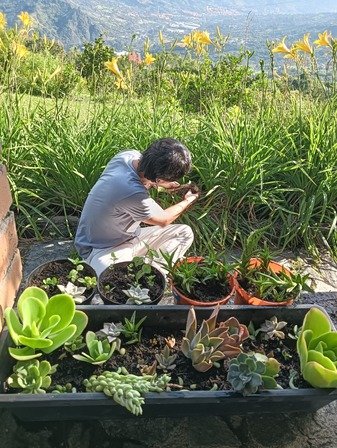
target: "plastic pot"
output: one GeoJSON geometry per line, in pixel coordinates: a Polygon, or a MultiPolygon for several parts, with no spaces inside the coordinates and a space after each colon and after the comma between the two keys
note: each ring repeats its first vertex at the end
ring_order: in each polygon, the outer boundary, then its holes
{"type": "MultiPolygon", "coordinates": [[[[203,302],[195,300],[189,297],[175,286],[171,278],[171,285],[172,293],[176,301],[177,305],[187,305],[201,307],[210,307],[218,305],[223,305],[227,304],[231,297],[233,297],[235,293],[235,289],[230,279],[231,275],[228,275],[228,281],[231,286],[231,290],[230,294],[225,297],[219,298],[218,300],[210,302],[203,302]]],[[[188,257],[183,260],[189,263],[200,263],[205,259],[202,257],[198,257],[188,257]]],[[[179,261],[175,264],[178,266],[183,262],[179,261]]]]}
{"type": "MultiPolygon", "coordinates": [[[[240,284],[238,280],[239,272],[235,272],[231,279],[233,285],[235,289],[235,296],[234,303],[237,305],[244,305],[265,306],[282,307],[292,305],[294,300],[292,299],[287,301],[277,302],[265,300],[255,297],[247,292],[240,284]]],[[[291,271],[282,265],[276,262],[271,261],[268,266],[271,271],[276,274],[283,271],[285,273],[289,276],[291,276],[291,271]]],[[[250,260],[250,267],[253,268],[259,267],[261,265],[261,261],[255,257],[250,260]]]]}
{"type": "MultiPolygon", "coordinates": [[[[42,272],[47,269],[50,264],[56,262],[62,265],[69,264],[70,269],[69,270],[74,268],[74,265],[67,259],[57,259],[51,260],[40,265],[35,268],[29,275],[26,282],[26,287],[32,286],[36,284],[33,281],[38,277],[39,277],[42,272]]],[[[97,278],[96,272],[90,265],[83,261],[81,263],[84,267],[84,275],[97,278]]],[[[96,288],[93,288],[92,292],[82,304],[89,304],[91,300],[96,292],[96,288]]],[[[58,272],[54,271],[52,275],[56,277],[58,276],[58,272]]],[[[37,286],[42,286],[40,285],[36,285],[37,286]]]]}
{"type": "MultiPolygon", "coordinates": [[[[121,302],[115,301],[109,298],[106,294],[104,288],[104,284],[110,282],[107,282],[112,269],[117,267],[122,268],[127,267],[131,262],[119,262],[121,263],[116,263],[105,269],[100,275],[98,281],[98,291],[101,297],[106,304],[123,305],[126,305],[127,298],[125,295],[125,303],[123,304],[121,302]]],[[[154,305],[158,303],[163,297],[166,285],[166,279],[163,273],[155,267],[151,265],[151,269],[152,268],[156,276],[156,284],[160,286],[160,291],[156,298],[150,302],[145,305],[154,305]]],[[[145,306],[143,305],[132,305],[136,307],[141,306],[145,306]]],[[[126,284],[124,289],[127,289],[126,284]]]]}

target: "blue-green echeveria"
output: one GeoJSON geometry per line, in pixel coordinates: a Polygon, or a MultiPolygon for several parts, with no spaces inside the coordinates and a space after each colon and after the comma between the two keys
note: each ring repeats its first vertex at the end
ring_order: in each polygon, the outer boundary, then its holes
{"type": "Polygon", "coordinates": [[[21,361],[32,359],[41,356],[42,352],[48,354],[61,346],[70,339],[76,338],[82,333],[88,322],[88,318],[86,314],[75,309],[75,304],[71,296],[64,294],[59,294],[49,298],[44,290],[37,287],[29,287],[24,290],[19,299],[17,305],[17,311],[11,308],[5,309],[5,317],[7,326],[12,339],[17,348],[10,347],[9,351],[12,357],[21,361]]]}
{"type": "Polygon", "coordinates": [[[305,316],[300,336],[297,342],[297,349],[300,359],[301,371],[304,379],[312,386],[318,388],[337,388],[337,332],[332,330],[330,321],[327,315],[318,308],[313,306],[305,316]]]}

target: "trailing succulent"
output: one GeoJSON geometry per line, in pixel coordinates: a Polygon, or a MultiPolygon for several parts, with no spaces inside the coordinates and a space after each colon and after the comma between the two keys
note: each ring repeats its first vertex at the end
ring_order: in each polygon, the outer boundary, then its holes
{"type": "Polygon", "coordinates": [[[57,365],[51,366],[48,361],[40,361],[33,359],[34,360],[22,361],[17,362],[13,369],[13,374],[6,380],[9,387],[17,389],[22,389],[21,393],[28,394],[44,394],[51,384],[51,374],[55,373],[57,365]]]}
{"type": "Polygon", "coordinates": [[[260,388],[265,389],[270,389],[279,388],[274,377],[278,374],[280,367],[278,361],[273,358],[268,358],[264,355],[257,353],[251,355],[243,353],[241,353],[235,358],[229,361],[229,370],[228,368],[227,380],[232,386],[235,391],[240,392],[243,396],[256,393],[260,388]]]}
{"type": "Polygon", "coordinates": [[[117,370],[116,372],[106,371],[99,375],[94,375],[87,379],[83,382],[87,392],[102,392],[137,416],[142,414],[142,406],[144,403],[143,395],[148,392],[160,392],[165,390],[170,380],[169,376],[165,374],[159,377],[152,375],[137,376],[132,374],[129,374],[126,369],[122,367],[117,370]]]}
{"type": "Polygon", "coordinates": [[[81,354],[77,354],[73,355],[75,359],[95,365],[100,365],[104,363],[109,360],[116,349],[120,350],[120,346],[121,340],[117,339],[110,344],[107,338],[102,340],[98,339],[95,333],[89,330],[86,334],[86,345],[90,354],[83,352],[81,354]]]}
{"type": "Polygon", "coordinates": [[[332,331],[331,323],[328,317],[324,312],[314,307],[309,310],[305,317],[300,335],[297,341],[297,349],[300,359],[301,372],[304,378],[311,386],[319,388],[337,388],[337,331],[332,331]]]}
{"type": "Polygon", "coordinates": [[[82,333],[88,322],[88,317],[84,312],[75,310],[75,304],[71,296],[64,294],[55,295],[49,299],[46,293],[43,289],[36,287],[29,287],[24,290],[19,299],[17,305],[17,312],[11,308],[5,309],[5,317],[8,329],[12,339],[15,345],[24,347],[9,348],[9,352],[12,357],[20,361],[36,358],[42,355],[42,352],[48,354],[61,346],[70,339],[75,339],[82,333]]]}
{"type": "Polygon", "coordinates": [[[233,317],[224,322],[220,322],[216,329],[216,321],[220,307],[218,305],[214,310],[209,319],[203,321],[197,332],[197,321],[195,312],[192,306],[189,311],[186,325],[186,329],[181,348],[184,355],[192,360],[192,364],[195,369],[201,372],[205,372],[210,369],[219,361],[225,358],[231,358],[241,353],[241,344],[249,335],[247,327],[241,324],[233,317]]]}

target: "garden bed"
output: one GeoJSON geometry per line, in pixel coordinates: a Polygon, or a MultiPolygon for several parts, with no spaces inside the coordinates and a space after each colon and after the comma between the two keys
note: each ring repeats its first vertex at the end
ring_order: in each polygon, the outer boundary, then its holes
{"type": "MultiPolygon", "coordinates": [[[[228,389],[225,379],[218,375],[214,367],[206,373],[194,372],[184,384],[184,388],[188,389],[192,384],[196,386],[194,390],[181,390],[158,393],[147,393],[143,408],[143,417],[164,416],[214,415],[264,413],[287,413],[295,411],[309,412],[318,409],[337,398],[334,389],[312,389],[302,381],[297,385],[302,388],[296,389],[270,390],[244,397],[228,389]],[[219,390],[209,390],[216,383],[219,390]],[[199,390],[205,386],[208,390],[199,390]]],[[[25,420],[72,420],[135,417],[102,393],[79,393],[34,395],[6,393],[0,394],[0,406],[9,410],[18,417],[25,420]]],[[[122,365],[132,373],[137,373],[138,365],[149,360],[163,342],[159,339],[164,336],[175,336],[177,347],[181,338],[181,330],[185,328],[189,307],[181,306],[177,307],[169,306],[158,307],[145,306],[136,309],[138,319],[146,316],[142,343],[131,348],[127,355],[115,355],[102,367],[80,363],[77,371],[71,361],[64,369],[78,376],[78,384],[82,375],[87,377],[110,367],[114,369],[122,365]],[[151,350],[150,338],[158,340],[151,350]],[[153,337],[160,329],[160,335],[153,337]]],[[[255,327],[274,316],[281,320],[287,321],[290,328],[296,324],[300,326],[310,306],[302,305],[297,307],[276,309],[267,307],[262,310],[251,307],[225,306],[219,312],[218,321],[223,321],[234,315],[241,323],[248,325],[251,320],[255,327]]],[[[89,329],[96,331],[102,327],[104,322],[120,322],[126,317],[130,318],[135,307],[102,306],[80,306],[89,316],[89,329]]],[[[7,350],[10,340],[6,330],[0,338],[0,380],[2,384],[10,374],[14,361],[10,357],[7,350]]],[[[187,375],[191,367],[188,360],[177,356],[177,372],[171,374],[173,383],[177,381],[177,377],[187,375]]],[[[209,318],[212,309],[196,309],[198,321],[209,318]]],[[[56,351],[48,358],[54,363],[60,352],[56,351]]],[[[295,355],[289,365],[297,362],[295,355]]],[[[62,370],[58,370],[58,375],[66,375],[62,370]]],[[[287,374],[282,372],[279,377],[282,383],[282,376],[287,374]]],[[[64,376],[63,381],[71,379],[64,376]]],[[[284,387],[288,380],[284,378],[284,387]]]]}

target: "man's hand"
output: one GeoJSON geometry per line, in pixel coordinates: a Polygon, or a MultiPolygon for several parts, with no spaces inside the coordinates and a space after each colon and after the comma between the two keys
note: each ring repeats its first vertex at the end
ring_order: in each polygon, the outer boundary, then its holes
{"type": "Polygon", "coordinates": [[[200,195],[199,191],[198,193],[192,193],[192,191],[190,190],[184,195],[184,199],[189,201],[191,203],[195,202],[199,197],[200,195]]]}

